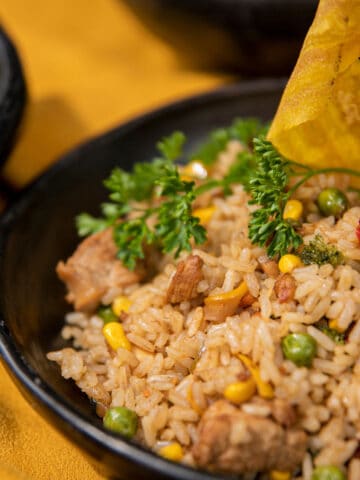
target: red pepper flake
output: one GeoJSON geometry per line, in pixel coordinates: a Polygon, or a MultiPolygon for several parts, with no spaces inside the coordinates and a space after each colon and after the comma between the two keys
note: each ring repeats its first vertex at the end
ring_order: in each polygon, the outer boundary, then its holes
{"type": "Polygon", "coordinates": [[[357,238],[360,244],[360,219],[358,225],[359,226],[357,226],[355,231],[357,238]]]}

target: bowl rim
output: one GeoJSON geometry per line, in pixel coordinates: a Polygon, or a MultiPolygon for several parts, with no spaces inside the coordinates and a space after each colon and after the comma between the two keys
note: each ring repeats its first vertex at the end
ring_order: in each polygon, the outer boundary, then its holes
{"type": "MultiPolygon", "coordinates": [[[[47,410],[50,416],[56,417],[70,426],[90,443],[100,446],[111,453],[124,458],[140,468],[144,467],[155,474],[168,472],[171,478],[186,480],[207,480],[233,477],[219,474],[217,475],[163,459],[148,449],[125,439],[91,423],[68,402],[64,400],[48,385],[40,378],[22,355],[7,326],[2,312],[0,312],[0,358],[15,381],[21,388],[22,392],[36,398],[36,402],[47,410]]],[[[19,195],[17,200],[0,218],[0,261],[3,261],[6,238],[11,229],[12,225],[16,224],[17,218],[27,207],[32,200],[46,185],[53,176],[71,164],[79,153],[84,153],[92,147],[112,138],[125,135],[142,124],[146,124],[171,112],[181,111],[211,102],[251,95],[256,96],[260,93],[278,92],[285,87],[286,78],[271,78],[230,84],[196,95],[189,96],[138,116],[100,135],[93,137],[61,156],[59,160],[29,184],[19,195]]],[[[63,433],[72,442],[74,440],[64,432],[65,428],[56,424],[55,427],[63,433]]],[[[38,406],[32,402],[34,408],[38,406]]]]}
{"type": "Polygon", "coordinates": [[[14,142],[14,138],[22,117],[26,101],[27,95],[26,85],[23,70],[20,59],[15,46],[2,24],[0,22],[0,65],[1,69],[0,80],[0,135],[3,142],[0,146],[0,164],[5,162],[10,152],[14,142]]]}
{"type": "Polygon", "coordinates": [[[0,63],[1,67],[0,74],[0,103],[2,102],[6,94],[9,85],[10,79],[10,65],[8,49],[8,38],[5,34],[2,28],[0,26],[0,63]]]}

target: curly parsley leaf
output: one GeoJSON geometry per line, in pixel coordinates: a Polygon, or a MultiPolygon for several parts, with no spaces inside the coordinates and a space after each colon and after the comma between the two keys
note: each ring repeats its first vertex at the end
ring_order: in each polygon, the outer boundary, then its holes
{"type": "Polygon", "coordinates": [[[249,203],[260,207],[252,213],[249,225],[249,237],[254,244],[267,247],[267,252],[270,258],[279,255],[283,255],[290,250],[298,248],[302,242],[302,238],[296,231],[291,222],[283,219],[283,211],[286,203],[289,197],[287,190],[291,171],[290,162],[282,157],[273,146],[271,143],[262,138],[256,138],[254,141],[254,149],[257,160],[257,165],[250,177],[248,185],[248,190],[252,197],[249,203]]]}
{"type": "Polygon", "coordinates": [[[103,218],[96,218],[91,215],[86,213],[82,213],[76,217],[76,226],[78,235],[82,237],[99,232],[103,230],[109,226],[109,224],[107,220],[103,218]]]}
{"type": "Polygon", "coordinates": [[[251,147],[253,138],[266,133],[268,127],[257,119],[253,118],[244,119],[235,119],[233,123],[227,128],[220,128],[212,132],[206,140],[195,152],[192,156],[192,159],[200,160],[207,166],[211,166],[218,158],[219,154],[225,150],[227,145],[230,140],[239,140],[244,146],[251,147]]]}
{"type": "Polygon", "coordinates": [[[144,258],[144,246],[145,244],[149,245],[153,243],[155,238],[146,221],[148,216],[147,214],[146,214],[137,218],[118,223],[114,226],[113,231],[115,244],[119,247],[117,256],[130,270],[134,270],[137,260],[144,258]]]}
{"type": "Polygon", "coordinates": [[[182,148],[185,142],[186,138],[184,134],[179,131],[175,131],[171,136],[165,137],[159,142],[157,144],[157,148],[162,154],[165,159],[169,161],[173,161],[177,159],[181,156],[182,152],[182,148]]]}
{"type": "Polygon", "coordinates": [[[199,219],[192,216],[192,204],[198,193],[195,192],[195,183],[182,180],[177,167],[173,162],[182,155],[182,148],[186,137],[180,132],[175,132],[158,143],[157,147],[162,155],[151,163],[139,163],[135,164],[132,172],[127,172],[117,167],[104,182],[105,187],[109,190],[109,202],[101,204],[102,218],[97,218],[85,213],[78,216],[76,222],[79,235],[83,236],[96,233],[109,227],[113,227],[114,240],[118,250],[118,258],[130,269],[134,269],[138,259],[144,258],[144,246],[156,243],[161,246],[164,252],[174,252],[176,257],[182,250],[190,250],[192,239],[198,244],[204,242],[206,238],[206,231],[199,223],[199,219]],[[155,227],[150,227],[150,216],[155,218],[155,227]],[[147,201],[147,205],[143,206],[141,201],[147,201]],[[131,218],[126,217],[131,212],[131,218]]]}
{"type": "Polygon", "coordinates": [[[164,252],[170,252],[174,251],[176,258],[182,250],[191,251],[191,239],[193,238],[196,244],[202,244],[206,239],[206,230],[199,223],[199,219],[192,216],[192,204],[196,197],[195,187],[195,183],[181,180],[179,173],[176,167],[172,166],[167,168],[167,174],[157,180],[157,184],[160,188],[160,195],[168,198],[160,204],[157,213],[158,222],[155,226],[156,237],[160,239],[164,252]]]}

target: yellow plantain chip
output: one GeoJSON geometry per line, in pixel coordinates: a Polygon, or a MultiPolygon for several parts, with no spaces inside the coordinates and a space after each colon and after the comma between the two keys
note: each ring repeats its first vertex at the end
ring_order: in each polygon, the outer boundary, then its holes
{"type": "Polygon", "coordinates": [[[360,0],[321,0],[314,20],[307,35],[297,63],[287,85],[268,135],[268,138],[284,156],[293,160],[320,168],[329,167],[346,167],[360,170],[360,0]]]}

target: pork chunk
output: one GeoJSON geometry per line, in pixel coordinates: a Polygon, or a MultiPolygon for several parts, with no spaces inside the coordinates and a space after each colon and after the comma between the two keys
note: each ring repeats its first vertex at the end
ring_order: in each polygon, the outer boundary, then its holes
{"type": "Polygon", "coordinates": [[[294,299],[296,288],[296,283],[294,277],[290,273],[286,273],[279,276],[276,281],[274,286],[274,290],[277,297],[280,303],[288,302],[294,299]]]}
{"type": "Polygon", "coordinates": [[[273,260],[266,256],[268,255],[264,255],[260,257],[259,256],[258,261],[260,266],[263,272],[267,275],[272,278],[276,278],[279,274],[279,269],[277,264],[278,263],[273,260]]]}
{"type": "Polygon", "coordinates": [[[203,416],[198,428],[198,439],[193,448],[193,457],[199,466],[208,467],[218,471],[236,474],[275,470],[286,471],[292,471],[300,464],[305,453],[307,445],[307,437],[304,432],[295,428],[285,428],[277,422],[270,419],[248,414],[230,404],[225,401],[221,400],[211,405],[203,416]]]}
{"type": "Polygon", "coordinates": [[[176,271],[170,282],[167,292],[167,301],[174,304],[189,300],[197,295],[196,288],[198,284],[203,278],[202,268],[203,262],[199,256],[195,255],[190,255],[185,260],[178,263],[176,271]]]}
{"type": "Polygon", "coordinates": [[[296,423],[296,414],[294,409],[285,399],[277,398],[269,403],[271,407],[272,415],[276,422],[288,428],[292,426],[296,423]]]}
{"type": "Polygon", "coordinates": [[[59,262],[56,269],[58,276],[66,285],[68,290],[67,299],[70,303],[73,303],[76,310],[85,311],[91,311],[95,309],[103,296],[109,288],[116,287],[123,287],[138,282],[143,277],[144,273],[142,268],[138,268],[133,272],[128,270],[116,256],[117,249],[112,236],[112,230],[108,229],[87,237],[78,247],[72,256],[65,262],[59,262]]]}
{"type": "Polygon", "coordinates": [[[249,292],[247,292],[241,299],[239,304],[238,307],[245,308],[249,307],[258,299],[249,292]]]}

